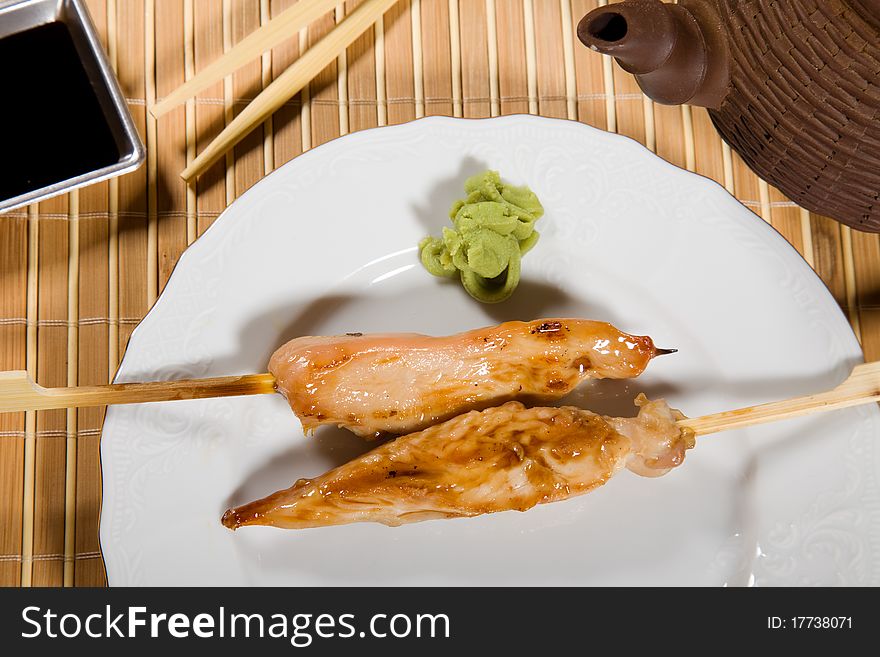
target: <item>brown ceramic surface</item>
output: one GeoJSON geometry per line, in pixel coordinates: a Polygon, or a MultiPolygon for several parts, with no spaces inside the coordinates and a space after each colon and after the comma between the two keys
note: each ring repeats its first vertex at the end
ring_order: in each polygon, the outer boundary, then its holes
{"type": "Polygon", "coordinates": [[[715,127],[751,168],[803,207],[828,215],[859,230],[880,232],[880,4],[877,0],[685,0],[674,6],[654,0],[630,0],[591,11],[580,23],[578,33],[582,41],[595,50],[617,57],[622,67],[634,73],[645,93],[662,103],[688,103],[707,106],[715,127]]]}

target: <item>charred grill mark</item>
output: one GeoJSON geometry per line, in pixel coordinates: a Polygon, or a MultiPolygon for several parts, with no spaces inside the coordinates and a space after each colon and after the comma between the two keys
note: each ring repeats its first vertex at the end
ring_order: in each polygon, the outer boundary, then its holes
{"type": "Polygon", "coordinates": [[[350,332],[345,334],[346,336],[355,337],[362,337],[364,333],[360,332],[350,332]]]}
{"type": "MultiPolygon", "coordinates": [[[[412,466],[411,470],[396,469],[388,470],[386,478],[408,478],[419,477],[422,473],[418,472],[418,466],[412,466]]],[[[412,485],[418,485],[419,481],[414,481],[412,485]]]]}
{"type": "Polygon", "coordinates": [[[530,330],[531,335],[540,334],[547,337],[556,338],[564,337],[561,334],[563,327],[562,323],[558,321],[546,321],[535,327],[530,330]]]}
{"type": "Polygon", "coordinates": [[[316,372],[331,370],[341,366],[350,361],[354,357],[350,354],[347,354],[339,358],[334,359],[325,364],[312,363],[312,370],[316,372]]]}
{"type": "Polygon", "coordinates": [[[398,415],[398,411],[396,409],[380,410],[373,411],[372,416],[376,419],[381,419],[379,420],[388,419],[394,417],[398,415]]]}
{"type": "Polygon", "coordinates": [[[587,371],[591,369],[592,365],[590,358],[585,355],[583,355],[572,361],[572,367],[579,372],[583,372],[587,371]]]}

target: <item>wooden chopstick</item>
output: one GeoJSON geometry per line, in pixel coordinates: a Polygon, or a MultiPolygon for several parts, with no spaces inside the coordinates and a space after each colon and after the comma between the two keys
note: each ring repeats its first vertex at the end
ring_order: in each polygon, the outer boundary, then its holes
{"type": "Polygon", "coordinates": [[[0,413],[9,412],[100,406],[110,404],[124,404],[262,394],[275,393],[275,379],[270,373],[185,380],[70,387],[64,388],[45,388],[35,383],[25,371],[0,372],[0,413]]]}
{"type": "Polygon", "coordinates": [[[830,391],[713,414],[679,421],[678,426],[690,429],[698,436],[829,411],[880,401],[880,361],[857,365],[845,381],[830,391]]]}
{"type": "Polygon", "coordinates": [[[214,61],[186,82],[149,108],[152,115],[157,118],[262,54],[286,39],[296,37],[300,30],[324,14],[334,9],[340,0],[301,0],[294,5],[281,13],[266,24],[252,32],[228,52],[214,61]]]}
{"type": "Polygon", "coordinates": [[[195,178],[306,85],[344,49],[353,42],[394,4],[398,0],[366,0],[341,23],[307,51],[290,67],[280,75],[231,121],[221,133],[181,172],[181,177],[188,181],[195,178]]]}

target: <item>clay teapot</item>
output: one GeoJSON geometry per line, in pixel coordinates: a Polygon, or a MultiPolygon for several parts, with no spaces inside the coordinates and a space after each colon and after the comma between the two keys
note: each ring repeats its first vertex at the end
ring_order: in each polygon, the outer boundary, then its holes
{"type": "Polygon", "coordinates": [[[756,173],[806,209],[830,216],[859,230],[880,233],[880,0],[679,0],[678,4],[666,4],[657,0],[630,0],[597,8],[583,17],[577,29],[580,40],[593,50],[615,57],[623,69],[633,74],[646,95],[663,104],[689,103],[706,107],[713,122],[724,139],[756,173]]]}

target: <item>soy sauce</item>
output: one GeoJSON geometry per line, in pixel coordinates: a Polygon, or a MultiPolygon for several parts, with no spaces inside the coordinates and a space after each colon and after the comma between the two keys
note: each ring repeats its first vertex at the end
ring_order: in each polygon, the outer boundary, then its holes
{"type": "Polygon", "coordinates": [[[0,39],[0,199],[9,199],[116,163],[120,158],[120,151],[67,28],[63,23],[53,22],[0,39]]]}

